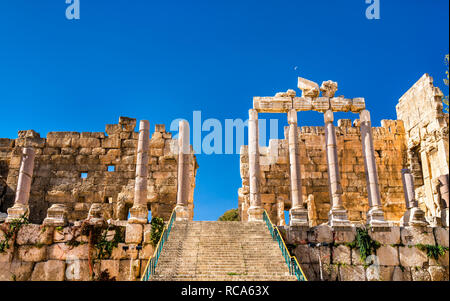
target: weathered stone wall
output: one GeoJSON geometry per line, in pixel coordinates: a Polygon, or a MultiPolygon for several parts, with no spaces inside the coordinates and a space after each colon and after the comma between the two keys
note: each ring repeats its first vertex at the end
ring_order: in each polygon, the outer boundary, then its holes
{"type": "Polygon", "coordinates": [[[448,134],[449,117],[448,113],[443,112],[442,98],[443,94],[439,89],[433,85],[433,78],[426,73],[400,98],[396,107],[397,115],[399,120],[403,120],[405,128],[408,159],[408,164],[415,177],[416,197],[422,210],[424,211],[429,222],[435,224],[440,224],[441,214],[449,204],[442,204],[440,200],[439,189],[440,185],[438,179],[440,175],[448,175],[449,171],[449,138],[448,134]]]}
{"type": "MultiPolygon", "coordinates": [[[[405,207],[401,177],[401,170],[406,164],[405,132],[402,121],[382,120],[381,127],[373,127],[373,134],[375,153],[383,208],[387,220],[399,221],[405,211],[405,207]]],[[[352,127],[351,120],[344,119],[338,121],[336,129],[339,164],[343,194],[342,198],[344,206],[347,210],[350,221],[359,222],[365,221],[368,209],[367,192],[359,120],[355,120],[352,127]]],[[[308,209],[312,211],[309,215],[316,218],[310,221],[314,225],[328,221],[328,214],[330,206],[324,127],[312,126],[304,126],[298,128],[303,198],[305,206],[309,196],[308,209]]],[[[287,132],[284,140],[271,140],[268,147],[260,147],[260,163],[261,173],[260,192],[263,205],[273,220],[280,226],[281,222],[277,214],[278,202],[284,203],[284,210],[289,210],[291,206],[290,196],[289,167],[289,156],[287,142],[287,132]]],[[[248,147],[244,145],[241,149],[241,168],[242,186],[239,190],[239,205],[241,217],[246,221],[246,213],[244,209],[248,203],[249,184],[248,179],[248,147]]]]}
{"type": "MultiPolygon", "coordinates": [[[[70,226],[62,228],[46,227],[35,224],[28,224],[21,227],[15,240],[10,239],[10,248],[0,254],[0,281],[29,281],[83,281],[98,280],[101,273],[107,270],[110,277],[114,277],[118,281],[138,280],[144,271],[149,258],[153,255],[154,248],[150,240],[150,234],[151,224],[144,225],[144,230],[141,239],[140,248],[135,244],[118,243],[117,247],[113,248],[111,256],[104,259],[99,259],[99,249],[93,244],[89,244],[89,238],[84,235],[80,235],[79,226],[70,226]]],[[[116,230],[107,231],[106,241],[112,241],[116,230]]],[[[4,240],[5,229],[0,229],[0,241],[4,240]]]]}
{"type": "MultiPolygon", "coordinates": [[[[0,139],[0,213],[13,205],[18,178],[22,147],[31,146],[36,150],[35,165],[29,203],[30,207],[30,220],[35,223],[41,223],[45,217],[48,209],[52,204],[65,204],[68,209],[70,222],[86,218],[92,203],[102,203],[105,219],[126,220],[129,208],[133,205],[138,135],[135,131],[136,119],[120,117],[118,124],[106,125],[106,133],[100,132],[50,132],[45,139],[32,130],[20,131],[17,139],[0,139]],[[87,178],[82,178],[83,173],[87,174],[87,178]],[[108,171],[109,167],[115,171],[108,171]]],[[[172,134],[165,131],[164,125],[156,125],[150,141],[148,189],[148,206],[154,216],[159,216],[167,220],[176,204],[177,184],[177,169],[178,153],[176,140],[172,139],[172,134]]],[[[190,170],[191,184],[189,206],[191,219],[193,215],[193,196],[197,163],[192,151],[190,170]]]]}
{"type": "Polygon", "coordinates": [[[391,227],[390,232],[369,232],[370,238],[381,245],[367,262],[362,261],[358,249],[348,246],[355,240],[356,232],[354,226],[351,232],[333,231],[328,225],[324,224],[304,231],[279,227],[286,239],[286,243],[293,248],[293,253],[298,260],[308,280],[341,281],[366,281],[371,280],[394,281],[436,281],[449,280],[449,251],[436,260],[428,257],[426,253],[419,248],[420,244],[449,247],[449,229],[441,227],[416,228],[412,227],[391,227]]]}

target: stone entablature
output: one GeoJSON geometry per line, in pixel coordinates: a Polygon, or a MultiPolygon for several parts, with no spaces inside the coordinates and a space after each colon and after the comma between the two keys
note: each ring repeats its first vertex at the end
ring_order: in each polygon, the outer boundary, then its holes
{"type": "MultiPolygon", "coordinates": [[[[372,127],[376,162],[377,166],[382,204],[386,220],[399,221],[406,210],[403,191],[401,172],[405,165],[407,159],[404,128],[402,121],[382,120],[381,127],[372,127]]],[[[337,120],[336,132],[338,160],[339,164],[342,190],[342,200],[344,207],[348,212],[349,220],[355,222],[364,222],[369,208],[364,166],[364,160],[361,144],[360,119],[352,121],[348,119],[337,120]]],[[[327,162],[325,148],[325,131],[323,126],[299,126],[298,133],[299,160],[301,168],[303,202],[306,207],[309,198],[316,206],[307,206],[310,210],[310,216],[316,216],[316,220],[310,221],[313,225],[327,222],[330,209],[330,201],[328,181],[327,162]]],[[[288,138],[288,127],[285,127],[285,139],[270,140],[268,147],[260,147],[260,159],[261,179],[260,190],[262,203],[274,222],[281,223],[277,213],[278,203],[282,202],[285,210],[291,209],[290,193],[288,138]]],[[[239,209],[245,208],[248,197],[249,186],[248,177],[248,147],[244,145],[241,149],[241,157],[240,162],[241,168],[242,186],[239,190],[239,209]]],[[[241,209],[241,216],[246,220],[246,214],[241,209]]]]}
{"type": "MultiPolygon", "coordinates": [[[[19,169],[22,159],[22,148],[27,147],[34,148],[35,160],[29,202],[30,220],[35,223],[42,223],[47,214],[47,209],[56,204],[65,204],[69,222],[85,219],[93,203],[102,204],[104,219],[127,220],[128,210],[133,206],[135,186],[137,148],[139,132],[135,132],[136,119],[120,116],[118,124],[106,125],[106,132],[50,132],[45,139],[33,130],[19,131],[17,139],[0,139],[0,213],[13,206],[19,177],[19,169]]],[[[167,220],[176,204],[177,196],[177,175],[178,153],[177,140],[172,139],[172,134],[165,131],[165,125],[156,125],[149,142],[148,157],[147,205],[153,216],[159,216],[167,220]]],[[[193,151],[191,151],[189,168],[190,186],[188,205],[190,219],[193,215],[193,198],[196,171],[198,167],[193,151]]]]}

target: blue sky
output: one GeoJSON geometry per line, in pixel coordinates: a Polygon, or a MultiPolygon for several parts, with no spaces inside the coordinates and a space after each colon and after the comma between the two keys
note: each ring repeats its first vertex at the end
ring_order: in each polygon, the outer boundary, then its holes
{"type": "MultiPolygon", "coordinates": [[[[214,118],[221,120],[239,118],[246,120],[253,96],[270,96],[278,92],[296,88],[298,75],[320,83],[326,79],[339,82],[338,95],[349,97],[364,97],[375,126],[379,125],[381,119],[396,119],[395,106],[400,96],[424,73],[429,73],[446,94],[442,80],[445,75],[444,56],[449,50],[449,2],[445,0],[381,0],[381,20],[367,20],[365,0],[333,1],[240,0],[190,1],[110,0],[80,0],[80,20],[66,20],[65,15],[66,5],[64,0],[0,0],[0,88],[1,116],[0,137],[16,138],[18,130],[34,129],[44,136],[50,131],[104,131],[105,124],[118,122],[119,115],[148,120],[151,124],[164,123],[168,129],[172,119],[181,118],[192,120],[193,110],[201,110],[203,119],[214,118]]],[[[200,155],[195,198],[195,220],[216,220],[225,210],[237,207],[237,190],[241,185],[238,155],[200,155]]],[[[322,125],[323,117],[316,113],[300,113],[299,118],[300,125],[322,125]]],[[[356,115],[338,114],[336,118],[356,118],[356,115]]],[[[280,126],[286,124],[285,116],[279,116],[280,126]]]]}

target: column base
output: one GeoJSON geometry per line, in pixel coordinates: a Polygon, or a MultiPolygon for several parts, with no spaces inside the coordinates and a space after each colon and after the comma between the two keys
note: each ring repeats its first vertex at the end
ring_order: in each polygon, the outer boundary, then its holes
{"type": "Polygon", "coordinates": [[[139,206],[133,206],[130,210],[130,217],[127,222],[131,224],[147,224],[148,222],[148,210],[147,206],[143,206],[141,205],[139,206]]]}
{"type": "Polygon", "coordinates": [[[263,221],[263,215],[264,209],[260,207],[250,207],[248,210],[248,220],[249,222],[256,221],[263,221]]]}
{"type": "Polygon", "coordinates": [[[291,208],[289,212],[290,216],[289,225],[292,227],[309,227],[308,217],[308,213],[307,209],[301,208],[291,208]]]}
{"type": "Polygon", "coordinates": [[[176,221],[180,221],[185,222],[190,220],[190,212],[188,207],[187,206],[177,205],[174,210],[175,210],[176,214],[176,221]]]}
{"type": "Polygon", "coordinates": [[[384,220],[384,213],[381,209],[377,208],[371,208],[367,214],[367,224],[371,229],[374,232],[389,232],[390,230],[390,226],[388,222],[384,220]]]}
{"type": "Polygon", "coordinates": [[[407,209],[407,210],[402,218],[402,225],[405,226],[410,226],[423,227],[428,225],[428,223],[425,218],[425,213],[419,208],[415,207],[413,208],[407,209]]]}
{"type": "Polygon", "coordinates": [[[5,221],[5,223],[11,223],[13,220],[20,219],[23,217],[27,217],[28,219],[29,213],[29,206],[27,205],[18,204],[14,204],[14,206],[10,208],[7,209],[8,215],[5,221]]]}
{"type": "Polygon", "coordinates": [[[347,211],[344,209],[331,209],[328,214],[328,223],[331,228],[335,231],[349,231],[352,229],[352,225],[350,222],[348,218],[347,211]]]}
{"type": "Polygon", "coordinates": [[[43,222],[43,225],[47,226],[62,227],[67,225],[67,211],[66,206],[65,206],[61,204],[53,204],[47,211],[47,215],[43,222]]]}

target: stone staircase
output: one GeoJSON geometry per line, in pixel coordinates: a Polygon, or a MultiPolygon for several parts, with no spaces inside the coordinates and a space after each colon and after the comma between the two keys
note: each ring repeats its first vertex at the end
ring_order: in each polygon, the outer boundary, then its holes
{"type": "Polygon", "coordinates": [[[290,275],[289,271],[277,242],[273,241],[265,222],[225,222],[195,221],[193,222],[175,222],[168,239],[164,246],[156,268],[156,273],[149,280],[156,281],[297,281],[296,277],[290,275]]]}

